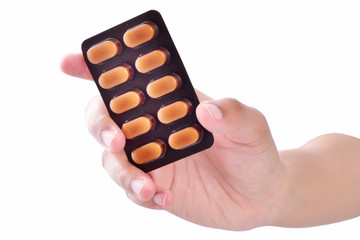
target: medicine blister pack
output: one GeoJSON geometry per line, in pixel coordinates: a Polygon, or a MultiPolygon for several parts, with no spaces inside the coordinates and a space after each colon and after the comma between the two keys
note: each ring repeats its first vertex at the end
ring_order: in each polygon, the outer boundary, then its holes
{"type": "Polygon", "coordinates": [[[195,110],[199,102],[184,66],[161,16],[157,11],[151,10],[92,37],[84,41],[82,45],[83,56],[102,97],[110,116],[121,129],[126,137],[125,152],[129,161],[136,166],[146,172],[150,171],[211,147],[213,143],[213,135],[201,126],[196,117],[195,110]]]}

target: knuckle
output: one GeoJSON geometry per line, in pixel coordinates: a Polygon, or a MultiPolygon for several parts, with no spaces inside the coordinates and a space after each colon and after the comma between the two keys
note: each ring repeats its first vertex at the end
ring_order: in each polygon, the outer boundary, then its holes
{"type": "Polygon", "coordinates": [[[258,110],[254,108],[252,108],[253,113],[254,115],[253,119],[256,124],[253,125],[253,130],[254,134],[260,138],[264,138],[262,137],[267,136],[270,134],[270,130],[265,116],[263,113],[258,110]]]}
{"type": "Polygon", "coordinates": [[[226,107],[227,106],[232,109],[239,111],[243,108],[243,104],[238,101],[237,99],[231,98],[225,98],[224,100],[223,98],[223,103],[226,107]]]}
{"type": "Polygon", "coordinates": [[[85,108],[84,114],[86,119],[90,117],[94,111],[94,107],[95,109],[97,105],[98,107],[98,103],[100,99],[100,96],[95,96],[91,98],[88,102],[85,108]]]}
{"type": "Polygon", "coordinates": [[[92,118],[89,118],[87,126],[88,126],[88,130],[90,133],[92,135],[97,139],[101,138],[100,137],[100,133],[103,129],[102,128],[103,123],[107,121],[108,116],[101,114],[102,115],[97,115],[92,118]]]}
{"type": "Polygon", "coordinates": [[[135,195],[129,192],[130,191],[125,191],[127,198],[133,202],[134,203],[140,206],[143,206],[144,208],[144,202],[139,201],[138,197],[134,196],[135,195]]]}
{"type": "Polygon", "coordinates": [[[265,116],[262,112],[255,108],[253,108],[254,113],[257,117],[257,120],[258,118],[260,122],[264,124],[265,123],[267,123],[266,117],[265,116]]]}
{"type": "Polygon", "coordinates": [[[243,111],[244,107],[244,105],[236,99],[234,98],[224,98],[223,100],[222,98],[222,103],[221,103],[225,108],[228,112],[241,113],[243,111]]]}
{"type": "Polygon", "coordinates": [[[109,153],[106,149],[105,151],[103,151],[101,158],[102,167],[105,169],[106,169],[106,164],[108,157],[109,153]]]}
{"type": "Polygon", "coordinates": [[[85,117],[85,121],[87,124],[89,130],[91,133],[92,128],[96,122],[97,122],[99,117],[103,117],[106,116],[106,111],[102,111],[101,108],[102,101],[99,96],[96,96],[89,100],[89,101],[85,109],[85,114],[84,112],[85,117]]]}
{"type": "Polygon", "coordinates": [[[138,199],[139,198],[135,196],[129,192],[126,191],[126,195],[128,198],[130,200],[135,204],[142,207],[152,209],[157,209],[155,208],[154,207],[152,201],[142,201],[138,199]]]}
{"type": "Polygon", "coordinates": [[[100,96],[93,96],[88,102],[85,109],[87,112],[97,101],[98,103],[99,97],[100,96]]]}
{"type": "Polygon", "coordinates": [[[102,155],[102,166],[108,173],[114,182],[115,181],[118,185],[126,190],[128,189],[129,175],[128,169],[121,164],[121,159],[118,159],[118,156],[114,154],[107,150],[105,150],[102,155]]]}
{"type": "Polygon", "coordinates": [[[116,168],[112,170],[114,171],[113,172],[112,177],[115,182],[121,187],[127,191],[128,191],[128,179],[126,171],[122,168],[116,168]]]}

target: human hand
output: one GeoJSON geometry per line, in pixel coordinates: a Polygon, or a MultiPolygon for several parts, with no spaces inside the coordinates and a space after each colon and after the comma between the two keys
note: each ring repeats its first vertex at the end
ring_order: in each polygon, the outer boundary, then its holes
{"type": "MultiPolygon", "coordinates": [[[[284,165],[280,158],[265,118],[258,110],[247,106],[233,99],[213,100],[197,90],[201,104],[197,107],[196,112],[199,122],[208,130],[214,134],[214,145],[209,149],[150,172],[146,174],[128,162],[124,150],[125,138],[119,127],[111,119],[100,97],[93,98],[89,103],[86,110],[86,117],[89,130],[96,140],[105,147],[103,155],[103,166],[115,182],[126,191],[128,197],[136,203],[142,206],[154,209],[164,209],[182,218],[204,226],[235,230],[244,230],[266,225],[271,225],[278,220],[281,205],[280,196],[282,191],[284,179],[284,165]]],[[[61,67],[66,74],[85,79],[92,79],[81,54],[73,54],[64,58],[61,67]]]]}

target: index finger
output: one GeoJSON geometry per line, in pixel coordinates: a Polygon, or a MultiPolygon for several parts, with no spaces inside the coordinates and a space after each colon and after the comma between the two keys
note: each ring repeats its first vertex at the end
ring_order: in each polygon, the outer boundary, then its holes
{"type": "Polygon", "coordinates": [[[72,76],[89,80],[92,80],[92,77],[81,53],[78,53],[74,54],[69,54],[64,57],[61,63],[60,67],[63,72],[68,75],[72,76]]]}

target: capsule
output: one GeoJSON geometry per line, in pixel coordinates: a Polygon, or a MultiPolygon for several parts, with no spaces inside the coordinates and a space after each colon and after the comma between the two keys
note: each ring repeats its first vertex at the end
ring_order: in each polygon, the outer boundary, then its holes
{"type": "Polygon", "coordinates": [[[192,107],[191,103],[188,100],[184,99],[183,100],[175,102],[171,104],[165,106],[159,109],[157,116],[160,122],[166,124],[168,124],[184,117],[191,111],[192,107]]]}
{"type": "Polygon", "coordinates": [[[157,140],[153,142],[151,142],[136,149],[131,153],[131,157],[134,162],[138,164],[143,164],[156,159],[164,155],[165,151],[165,145],[161,140],[157,140]]]}
{"type": "Polygon", "coordinates": [[[148,95],[152,98],[158,98],[163,96],[174,91],[180,87],[181,83],[180,77],[178,75],[172,74],[174,75],[168,75],[153,81],[148,84],[146,90],[148,95]]]}
{"type": "Polygon", "coordinates": [[[198,142],[202,136],[202,131],[199,127],[195,126],[191,126],[176,132],[170,135],[168,141],[170,147],[176,150],[183,149],[194,144],[198,142]]]}
{"type": "Polygon", "coordinates": [[[137,58],[135,62],[135,66],[137,70],[141,73],[146,73],[151,71],[164,65],[169,59],[170,54],[167,50],[162,48],[162,49],[155,50],[151,52],[137,58]]]}
{"type": "Polygon", "coordinates": [[[118,40],[112,39],[110,39],[93,46],[88,50],[87,55],[88,60],[93,64],[98,64],[107,60],[115,56],[120,53],[121,49],[121,45],[118,40]]]}
{"type": "Polygon", "coordinates": [[[153,23],[151,22],[147,22],[130,29],[124,34],[123,39],[125,45],[131,48],[134,48],[147,42],[156,37],[158,30],[157,26],[153,23]]]}
{"type": "Polygon", "coordinates": [[[142,104],[144,100],[144,95],[141,91],[136,89],[137,90],[130,91],[121,95],[116,97],[110,101],[110,108],[114,113],[119,114],[123,113],[136,107],[142,104]]]}
{"type": "Polygon", "coordinates": [[[154,118],[150,115],[146,115],[127,122],[122,125],[121,129],[127,139],[131,139],[144,134],[148,132],[154,128],[155,122],[154,118]]]}
{"type": "Polygon", "coordinates": [[[99,84],[102,88],[106,89],[110,89],[127,81],[131,78],[133,72],[131,67],[128,65],[124,65],[117,67],[110,70],[100,75],[99,80],[99,84]]]}

